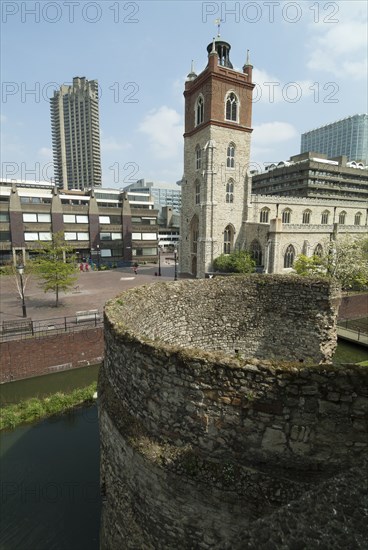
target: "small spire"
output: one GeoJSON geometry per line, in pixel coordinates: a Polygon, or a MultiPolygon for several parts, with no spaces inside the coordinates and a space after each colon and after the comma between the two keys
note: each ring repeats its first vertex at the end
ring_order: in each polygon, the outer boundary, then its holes
{"type": "Polygon", "coordinates": [[[211,53],[216,53],[215,40],[215,38],[213,38],[212,46],[212,50],[211,53]]]}
{"type": "Polygon", "coordinates": [[[197,76],[194,69],[194,61],[192,60],[191,64],[191,68],[190,72],[187,76],[187,81],[191,81],[195,79],[197,76]]]}
{"type": "Polygon", "coordinates": [[[246,65],[250,65],[250,58],[249,49],[247,49],[246,65]]]}

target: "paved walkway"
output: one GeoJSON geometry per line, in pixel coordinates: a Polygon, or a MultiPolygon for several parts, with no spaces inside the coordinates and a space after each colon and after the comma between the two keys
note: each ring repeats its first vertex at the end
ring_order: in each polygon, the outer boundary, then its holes
{"type": "MultiPolygon", "coordinates": [[[[98,309],[102,311],[104,304],[110,299],[127,289],[137,286],[165,281],[174,281],[174,264],[169,260],[163,262],[161,269],[162,277],[154,276],[158,269],[157,265],[142,266],[138,267],[138,274],[134,275],[132,269],[123,268],[101,271],[79,272],[73,293],[61,293],[59,307],[55,308],[55,293],[44,293],[36,277],[30,277],[26,283],[25,292],[25,301],[28,318],[35,320],[50,319],[58,317],[74,316],[77,311],[92,309],[98,309]]],[[[22,303],[16,288],[16,284],[13,276],[2,276],[0,280],[0,324],[4,320],[13,320],[22,319],[22,303]]]]}

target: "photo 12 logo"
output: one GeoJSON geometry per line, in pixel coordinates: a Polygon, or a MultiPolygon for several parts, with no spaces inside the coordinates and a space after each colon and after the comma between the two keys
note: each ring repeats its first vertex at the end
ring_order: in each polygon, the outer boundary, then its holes
{"type": "Polygon", "coordinates": [[[31,23],[46,23],[55,24],[61,22],[74,23],[79,20],[91,24],[95,24],[105,19],[115,23],[125,23],[123,24],[139,23],[139,5],[135,2],[123,2],[119,1],[111,2],[107,2],[63,1],[37,2],[25,1],[21,2],[17,1],[3,1],[1,4],[1,13],[2,23],[7,23],[16,20],[24,24],[31,23]]]}
{"type": "MultiPolygon", "coordinates": [[[[15,100],[25,103],[29,102],[38,103],[44,101],[48,103],[55,93],[60,91],[61,86],[70,86],[72,91],[72,83],[69,82],[61,84],[56,82],[49,82],[45,83],[37,82],[27,82],[3,81],[1,85],[1,103],[6,103],[15,100]]],[[[139,94],[140,88],[139,84],[133,81],[121,82],[116,81],[111,84],[107,84],[105,90],[97,82],[98,92],[98,99],[100,102],[103,96],[107,100],[111,99],[115,103],[139,103],[139,94]]]]}
{"type": "Polygon", "coordinates": [[[216,17],[222,22],[241,23],[257,23],[261,21],[266,22],[273,23],[277,21],[283,21],[287,23],[297,23],[304,17],[313,17],[313,23],[337,23],[340,21],[335,17],[339,11],[339,7],[337,2],[315,2],[312,4],[308,2],[280,2],[274,1],[258,2],[255,1],[251,2],[202,2],[202,22],[206,23],[216,17]]]}

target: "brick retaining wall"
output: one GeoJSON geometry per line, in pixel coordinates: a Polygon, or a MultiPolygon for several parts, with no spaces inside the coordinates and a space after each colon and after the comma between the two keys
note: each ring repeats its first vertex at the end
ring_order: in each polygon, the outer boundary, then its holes
{"type": "Polygon", "coordinates": [[[0,383],[38,376],[58,371],[72,369],[99,363],[103,360],[104,343],[103,327],[69,333],[46,336],[42,338],[32,338],[25,340],[14,340],[0,343],[0,383]]]}
{"type": "Polygon", "coordinates": [[[338,320],[355,319],[368,316],[368,293],[365,294],[360,294],[348,296],[343,296],[341,302],[338,314],[338,320]]]}

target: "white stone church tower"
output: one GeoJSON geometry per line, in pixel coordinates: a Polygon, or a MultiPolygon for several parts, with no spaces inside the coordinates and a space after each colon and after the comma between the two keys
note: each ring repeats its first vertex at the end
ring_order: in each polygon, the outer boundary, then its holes
{"type": "Polygon", "coordinates": [[[249,163],[251,131],[252,93],[254,86],[252,82],[252,68],[248,59],[241,72],[234,70],[229,58],[230,45],[218,36],[207,48],[208,54],[208,66],[197,76],[192,70],[187,79],[185,86],[184,174],[182,184],[181,236],[179,256],[179,270],[181,274],[189,274],[201,278],[208,272],[213,270],[213,260],[222,253],[228,253],[244,243],[243,222],[246,218],[244,210],[248,203],[247,171],[249,163]]]}

